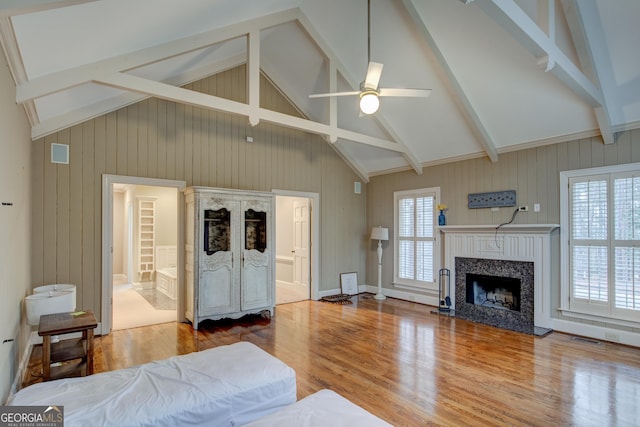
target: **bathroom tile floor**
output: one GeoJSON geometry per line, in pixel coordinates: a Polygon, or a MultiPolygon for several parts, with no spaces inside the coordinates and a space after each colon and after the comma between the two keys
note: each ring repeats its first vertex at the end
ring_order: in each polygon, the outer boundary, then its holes
{"type": "Polygon", "coordinates": [[[176,300],[172,299],[163,293],[155,289],[143,289],[141,290],[136,290],[143,298],[157,310],[176,310],[176,300]]]}

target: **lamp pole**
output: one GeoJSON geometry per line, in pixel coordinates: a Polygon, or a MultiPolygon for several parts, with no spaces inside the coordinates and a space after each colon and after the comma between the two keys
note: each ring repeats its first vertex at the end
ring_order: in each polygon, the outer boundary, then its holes
{"type": "Polygon", "coordinates": [[[382,240],[378,240],[377,252],[378,258],[378,291],[376,295],[373,297],[377,300],[384,300],[387,298],[386,297],[382,292],[381,275],[382,277],[382,240]]]}

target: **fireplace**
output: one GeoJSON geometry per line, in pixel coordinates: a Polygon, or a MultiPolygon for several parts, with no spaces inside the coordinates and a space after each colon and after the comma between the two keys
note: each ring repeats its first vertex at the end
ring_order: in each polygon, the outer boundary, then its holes
{"type": "Polygon", "coordinates": [[[455,257],[455,282],[456,304],[455,308],[456,316],[473,321],[525,333],[534,334],[534,262],[455,257]]]}
{"type": "Polygon", "coordinates": [[[453,307],[457,316],[492,325],[540,335],[547,333],[552,323],[551,297],[555,291],[550,285],[555,282],[551,276],[552,253],[551,244],[551,233],[560,226],[556,224],[508,224],[497,229],[495,225],[454,225],[440,227],[440,231],[445,234],[444,267],[449,268],[455,284],[450,295],[453,307]],[[467,293],[466,288],[467,274],[471,274],[515,278],[520,280],[520,310],[500,309],[495,306],[489,307],[467,303],[467,293]]]}
{"type": "Polygon", "coordinates": [[[521,282],[519,278],[484,275],[466,273],[466,303],[499,309],[520,311],[521,287],[521,282]]]}

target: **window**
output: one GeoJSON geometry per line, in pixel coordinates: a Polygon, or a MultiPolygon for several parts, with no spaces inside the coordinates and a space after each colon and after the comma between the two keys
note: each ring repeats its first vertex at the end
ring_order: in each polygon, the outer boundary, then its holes
{"type": "Polygon", "coordinates": [[[569,311],[624,321],[640,321],[640,164],[566,172],[561,173],[561,182],[568,192],[561,197],[568,202],[562,213],[562,226],[568,233],[568,246],[565,258],[568,263],[568,273],[562,276],[568,278],[568,287],[564,291],[563,307],[569,311]]]}
{"type": "Polygon", "coordinates": [[[427,289],[437,289],[436,282],[436,267],[439,261],[439,239],[435,227],[436,221],[436,208],[439,198],[439,188],[428,188],[424,189],[396,192],[394,194],[395,213],[394,211],[395,236],[394,284],[400,287],[427,289]]]}

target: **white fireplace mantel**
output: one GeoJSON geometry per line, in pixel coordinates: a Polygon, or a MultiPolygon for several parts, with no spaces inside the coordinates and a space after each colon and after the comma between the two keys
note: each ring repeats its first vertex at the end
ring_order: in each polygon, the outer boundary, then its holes
{"type": "MultiPolygon", "coordinates": [[[[559,228],[559,224],[509,224],[498,228],[494,225],[457,225],[440,227],[440,231],[445,234],[444,257],[444,268],[448,268],[451,272],[451,276],[455,282],[455,258],[460,257],[515,261],[529,261],[534,263],[534,322],[536,326],[547,327],[551,324],[551,233],[559,228]]],[[[452,304],[455,308],[455,295],[450,295],[452,299],[452,304]]]]}
{"type": "Polygon", "coordinates": [[[497,229],[499,234],[510,234],[514,233],[529,234],[536,234],[540,233],[544,234],[548,234],[560,227],[559,224],[509,224],[499,227],[492,225],[464,225],[442,226],[438,228],[444,233],[495,233],[497,229]]]}

